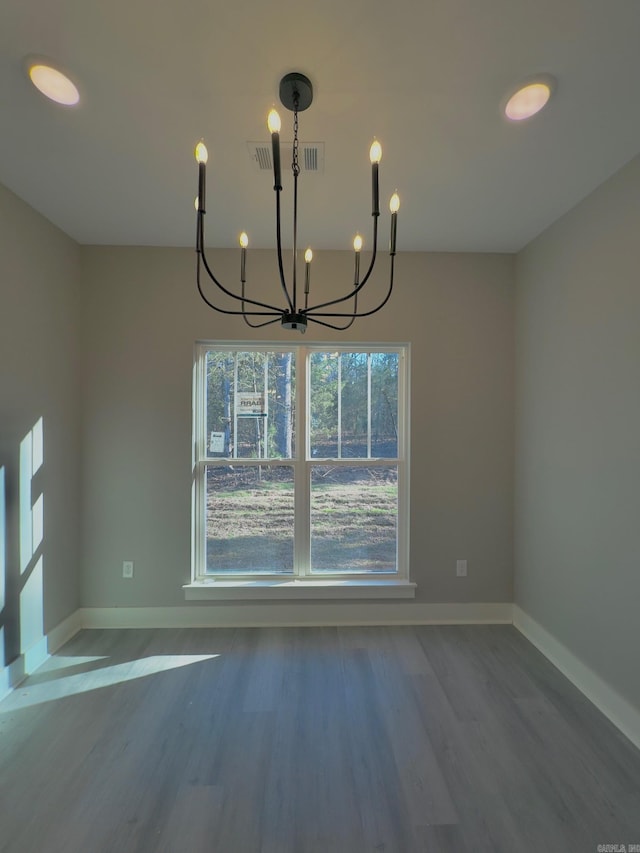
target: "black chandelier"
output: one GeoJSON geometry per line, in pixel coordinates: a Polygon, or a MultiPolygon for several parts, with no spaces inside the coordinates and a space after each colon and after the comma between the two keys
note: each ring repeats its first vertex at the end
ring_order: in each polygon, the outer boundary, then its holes
{"type": "Polygon", "coordinates": [[[207,150],[203,142],[197,144],[195,154],[199,169],[198,196],[196,200],[197,220],[196,246],[197,260],[197,286],[201,297],[208,306],[221,313],[242,316],[247,324],[254,329],[280,321],[284,328],[305,332],[309,321],[332,329],[347,330],[356,318],[369,316],[380,310],[389,300],[393,287],[399,197],[395,192],[390,199],[391,220],[390,243],[390,268],[388,289],[382,301],[372,310],[358,311],[358,296],[369,280],[376,262],[379,209],[378,171],[382,152],[380,144],[375,139],[370,148],[370,158],[372,169],[372,211],[373,223],[372,258],[364,277],[360,281],[360,253],[363,243],[362,238],[358,233],[353,242],[355,257],[353,284],[345,295],[331,300],[309,305],[312,251],[308,247],[305,253],[305,274],[303,299],[298,292],[297,273],[298,181],[300,170],[298,159],[298,113],[307,109],[313,101],[313,91],[311,81],[301,73],[293,72],[282,78],[279,90],[280,100],[286,108],[294,113],[292,170],[293,176],[293,264],[290,285],[285,277],[281,235],[281,206],[280,195],[282,188],[279,133],[281,125],[278,113],[273,108],[268,117],[268,128],[271,133],[274,177],[274,190],[276,194],[276,232],[278,271],[284,298],[284,307],[280,307],[246,296],[246,261],[248,238],[244,231],[240,236],[241,255],[240,274],[240,293],[235,293],[219,282],[207,261],[204,246],[204,228],[207,150]],[[221,293],[235,300],[238,310],[223,308],[213,303],[204,293],[201,280],[202,267],[221,293]],[[328,310],[336,307],[347,308],[342,303],[349,303],[352,310],[328,310]]]}

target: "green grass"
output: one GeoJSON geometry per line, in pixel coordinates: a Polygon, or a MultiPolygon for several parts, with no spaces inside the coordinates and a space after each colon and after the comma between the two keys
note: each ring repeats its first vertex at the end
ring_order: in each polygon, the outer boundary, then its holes
{"type": "MultiPolygon", "coordinates": [[[[244,487],[221,490],[209,488],[207,498],[207,563],[209,572],[267,571],[291,573],[293,569],[293,486],[291,482],[263,481],[244,487]]],[[[395,485],[359,481],[313,485],[311,510],[312,532],[312,560],[314,571],[387,571],[395,569],[397,494],[395,485]]]]}

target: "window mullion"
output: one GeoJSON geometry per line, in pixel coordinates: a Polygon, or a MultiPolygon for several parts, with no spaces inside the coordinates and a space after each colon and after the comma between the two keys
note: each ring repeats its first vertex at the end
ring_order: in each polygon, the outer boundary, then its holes
{"type": "Polygon", "coordinates": [[[262,434],[262,458],[266,459],[268,456],[268,450],[267,446],[268,438],[268,431],[269,409],[268,403],[269,399],[268,377],[269,367],[269,354],[266,353],[263,368],[263,396],[266,415],[262,420],[261,428],[262,434]]]}
{"type": "Polygon", "coordinates": [[[238,424],[237,405],[236,405],[238,390],[238,352],[234,352],[234,376],[233,407],[233,457],[237,458],[238,442],[238,424]]]}
{"type": "Polygon", "coordinates": [[[309,350],[303,347],[297,347],[295,351],[296,363],[296,399],[295,403],[296,423],[294,474],[294,576],[305,577],[310,573],[310,513],[309,509],[310,499],[310,429],[310,359],[309,350]]]}
{"type": "Polygon", "coordinates": [[[371,360],[372,356],[369,352],[367,355],[367,458],[371,459],[371,360]]]}
{"type": "Polygon", "coordinates": [[[342,353],[338,352],[338,378],[337,382],[338,404],[337,444],[337,452],[338,458],[342,458],[342,353]]]}
{"type": "Polygon", "coordinates": [[[198,347],[197,351],[195,369],[193,378],[194,386],[194,419],[192,465],[192,578],[195,579],[199,575],[203,574],[205,547],[205,538],[206,522],[204,518],[204,505],[203,494],[205,486],[206,469],[203,458],[206,453],[206,420],[207,396],[206,353],[203,347],[198,347]]]}

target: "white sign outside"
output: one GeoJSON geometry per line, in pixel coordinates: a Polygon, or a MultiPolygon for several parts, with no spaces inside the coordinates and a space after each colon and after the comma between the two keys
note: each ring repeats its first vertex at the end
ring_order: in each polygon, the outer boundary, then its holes
{"type": "Polygon", "coordinates": [[[209,453],[224,453],[225,436],[225,432],[216,432],[212,431],[210,434],[210,442],[209,453]]]}
{"type": "Polygon", "coordinates": [[[264,394],[257,392],[236,392],[236,415],[239,417],[267,417],[267,412],[266,403],[264,394]]]}

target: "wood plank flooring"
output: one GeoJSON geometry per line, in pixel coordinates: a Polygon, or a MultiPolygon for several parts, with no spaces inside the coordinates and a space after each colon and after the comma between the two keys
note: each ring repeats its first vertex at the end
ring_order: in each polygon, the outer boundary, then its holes
{"type": "Polygon", "coordinates": [[[0,705],[0,850],[4,853],[294,853],[521,853],[597,851],[598,844],[640,844],[640,753],[568,681],[511,626],[430,626],[414,627],[82,631],[0,705]]]}

